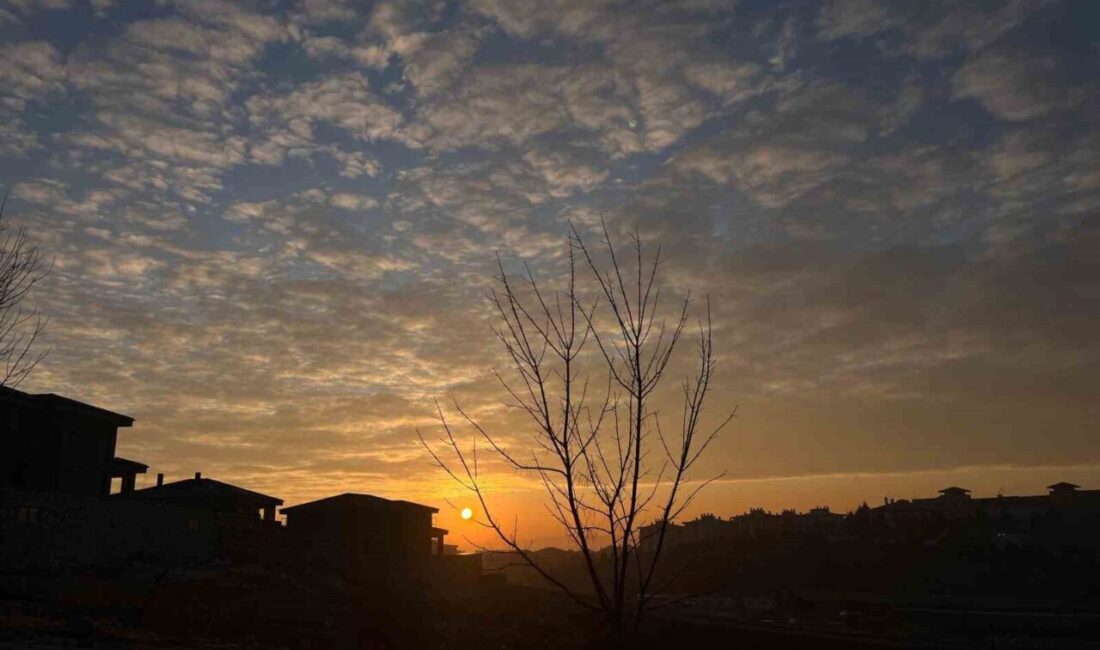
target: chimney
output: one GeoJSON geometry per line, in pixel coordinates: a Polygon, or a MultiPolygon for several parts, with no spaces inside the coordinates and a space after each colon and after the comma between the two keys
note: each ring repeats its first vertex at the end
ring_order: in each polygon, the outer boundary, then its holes
{"type": "Polygon", "coordinates": [[[201,472],[196,472],[194,476],[195,480],[198,480],[202,478],[202,476],[201,472]]]}
{"type": "Polygon", "coordinates": [[[164,480],[164,474],[162,473],[158,473],[157,476],[156,486],[160,488],[163,484],[164,480]]]}

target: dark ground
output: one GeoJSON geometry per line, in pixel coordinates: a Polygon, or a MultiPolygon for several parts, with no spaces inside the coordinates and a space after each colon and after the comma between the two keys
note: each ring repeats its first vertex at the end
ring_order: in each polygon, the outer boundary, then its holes
{"type": "Polygon", "coordinates": [[[771,650],[802,648],[1016,648],[1100,648],[1100,642],[1049,638],[1037,641],[1018,635],[981,635],[949,639],[891,638],[858,630],[773,620],[744,621],[727,618],[719,608],[706,605],[671,607],[649,621],[640,635],[617,642],[604,634],[598,621],[577,611],[553,592],[501,585],[487,585],[478,596],[457,603],[393,597],[380,601],[362,593],[360,605],[326,600],[320,593],[302,591],[289,608],[276,607],[259,585],[219,575],[221,594],[195,581],[145,602],[139,610],[102,591],[99,605],[92,607],[96,586],[89,580],[54,603],[9,598],[0,602],[0,650],[82,648],[118,650],[146,650],[278,648],[295,649],[448,648],[562,650],[623,647],[638,650],[665,648],[728,648],[771,650]],[[237,589],[225,587],[232,581],[237,589]]]}
{"type": "MultiPolygon", "coordinates": [[[[898,547],[888,559],[872,555],[865,550],[810,543],[804,547],[753,548],[752,562],[705,561],[687,584],[708,595],[677,603],[670,597],[636,637],[617,641],[607,636],[601,623],[556,592],[528,585],[506,584],[498,574],[479,583],[381,589],[376,580],[348,580],[338,572],[310,570],[295,563],[212,563],[167,568],[152,564],[78,573],[70,569],[32,575],[0,573],[0,650],[27,648],[173,649],[186,648],[240,648],[365,650],[379,648],[583,650],[589,648],[738,648],[753,649],[822,648],[927,648],[1100,649],[1100,611],[1094,596],[1095,564],[1075,562],[1073,583],[1087,590],[1072,600],[983,596],[978,592],[947,597],[925,586],[948,584],[945,577],[975,575],[971,567],[986,567],[982,581],[1005,593],[1002,576],[1015,575],[1016,583],[1045,598],[1064,582],[1054,570],[1046,571],[1048,589],[1018,571],[996,570],[1000,556],[966,551],[966,562],[951,562],[952,571],[935,568],[922,551],[898,547]],[[878,585],[915,584],[921,591],[872,591],[878,585]],[[893,565],[907,569],[900,578],[885,570],[893,565]]],[[[1037,562],[1030,556],[1010,567],[1061,568],[1064,562],[1037,562]]]]}

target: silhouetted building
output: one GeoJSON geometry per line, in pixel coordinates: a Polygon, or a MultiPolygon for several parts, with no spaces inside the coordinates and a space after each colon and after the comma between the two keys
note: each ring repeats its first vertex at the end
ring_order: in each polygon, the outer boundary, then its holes
{"type": "MultiPolygon", "coordinates": [[[[727,519],[707,513],[681,524],[669,523],[665,535],[664,548],[687,544],[735,543],[739,541],[786,536],[822,535],[833,539],[852,536],[934,543],[949,532],[979,521],[990,527],[1000,542],[1050,544],[1072,541],[1100,545],[1100,490],[1082,490],[1074,483],[1060,482],[1049,486],[1047,495],[1004,496],[973,498],[969,489],[953,486],[942,489],[936,497],[907,500],[885,498],[881,506],[872,508],[864,504],[846,517],[821,505],[803,513],[788,509],[776,514],[757,507],[727,519]],[[1077,537],[1068,531],[1075,528],[1082,532],[1077,537]]],[[[639,528],[641,552],[651,553],[655,550],[660,526],[654,523],[639,528]]]]}
{"type": "Polygon", "coordinates": [[[58,492],[79,496],[106,496],[111,492],[111,479],[120,479],[120,491],[127,492],[134,490],[136,474],[145,473],[148,465],[115,456],[118,428],[132,426],[133,418],[54,394],[30,394],[10,388],[0,388],[0,482],[0,486],[29,491],[58,492]]]}
{"type": "MultiPolygon", "coordinates": [[[[852,521],[865,533],[873,531],[877,534],[898,537],[930,539],[940,535],[944,530],[981,518],[1001,534],[1015,536],[1025,533],[1043,533],[1056,536],[1064,534],[1063,526],[1075,523],[1100,521],[1100,490],[1080,490],[1078,486],[1064,481],[1049,486],[1047,495],[1003,496],[972,498],[970,490],[953,486],[940,490],[938,497],[913,499],[912,501],[886,499],[882,506],[857,512],[858,517],[852,521]]],[[[1025,538],[1013,537],[1017,542],[1025,538]]]]}
{"type": "Polygon", "coordinates": [[[940,496],[932,499],[914,499],[913,503],[922,506],[927,506],[939,511],[949,520],[960,520],[972,517],[976,511],[976,502],[970,497],[971,491],[960,487],[951,486],[938,491],[940,496]]]}
{"type": "Polygon", "coordinates": [[[944,511],[942,502],[936,499],[918,499],[911,501],[904,499],[884,499],[884,505],[864,512],[857,512],[850,523],[863,533],[878,537],[914,540],[928,539],[937,536],[947,527],[948,519],[944,511]],[[856,527],[857,517],[862,525],[856,527]]]}
{"type": "Polygon", "coordinates": [[[679,538],[685,542],[702,542],[728,538],[732,536],[732,528],[728,521],[717,517],[711,513],[704,513],[695,519],[683,523],[683,533],[679,538]]]}
{"type": "Polygon", "coordinates": [[[477,587],[481,571],[481,555],[461,554],[444,543],[448,531],[432,525],[436,507],[360,494],[344,494],[284,509],[288,524],[285,529],[275,518],[282,499],[195,474],[192,478],[165,483],[160,473],[155,486],[135,490],[135,474],[147,472],[146,465],[114,456],[118,429],[134,424],[130,417],[52,394],[35,395],[0,387],[0,574],[9,569],[26,570],[93,569],[122,567],[134,562],[244,562],[274,567],[289,562],[308,572],[337,569],[341,576],[375,579],[378,585],[432,587],[451,595],[467,594],[477,587]],[[112,495],[112,479],[119,479],[117,492],[112,495]]]}
{"type": "Polygon", "coordinates": [[[1079,497],[1083,497],[1087,500],[1094,500],[1100,495],[1100,491],[1079,491],[1080,486],[1066,482],[1061,482],[1048,486],[1049,493],[1048,496],[1051,503],[1060,506],[1069,506],[1073,505],[1079,501],[1079,497]]]}
{"type": "MultiPolygon", "coordinates": [[[[655,552],[661,536],[661,526],[660,521],[639,527],[639,547],[643,553],[650,554],[655,552]]],[[[686,533],[686,526],[671,522],[667,523],[661,548],[669,548],[679,545],[684,541],[686,533]]]]}
{"type": "Polygon", "coordinates": [[[234,515],[276,523],[276,508],[283,504],[283,500],[216,480],[202,477],[201,473],[196,473],[194,478],[167,483],[162,483],[163,475],[158,475],[158,482],[156,486],[138,490],[126,496],[126,498],[159,502],[164,504],[189,508],[197,508],[224,515],[234,515]]]}
{"type": "MultiPolygon", "coordinates": [[[[761,508],[752,508],[746,513],[725,519],[710,513],[705,513],[682,524],[669,523],[666,528],[663,548],[670,548],[685,544],[710,544],[781,535],[806,534],[838,535],[842,533],[845,521],[845,515],[831,512],[828,507],[821,506],[804,513],[789,509],[777,514],[768,512],[761,508]]],[[[645,554],[655,552],[660,532],[660,522],[643,526],[639,529],[640,547],[645,554]]]]}
{"type": "Polygon", "coordinates": [[[827,506],[819,506],[813,508],[808,512],[801,516],[799,520],[806,531],[828,535],[835,535],[841,533],[846,519],[845,515],[831,512],[827,506]]]}
{"type": "Polygon", "coordinates": [[[404,577],[425,568],[431,556],[444,554],[446,530],[434,527],[432,520],[437,508],[400,500],[392,500],[364,494],[347,493],[282,509],[289,533],[302,542],[314,558],[335,564],[360,575],[388,574],[392,576],[404,577]]]}

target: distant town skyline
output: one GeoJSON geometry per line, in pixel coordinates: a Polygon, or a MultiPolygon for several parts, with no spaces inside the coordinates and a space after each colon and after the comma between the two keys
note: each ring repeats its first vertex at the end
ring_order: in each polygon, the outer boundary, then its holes
{"type": "MultiPolygon", "coordinates": [[[[694,478],[723,474],[685,515],[828,505],[838,512],[960,485],[980,494],[1038,494],[1057,480],[1100,488],[1100,338],[1100,5],[1088,1],[878,2],[615,2],[291,2],[8,0],[0,9],[0,191],[10,194],[3,218],[24,224],[55,268],[29,300],[51,319],[43,340],[53,351],[19,389],[60,394],[134,417],[118,452],[151,465],[139,488],[159,471],[176,480],[198,472],[298,503],[349,490],[434,504],[451,541],[490,539],[458,513],[473,503],[430,463],[414,435],[433,426],[433,399],[457,400],[507,442],[518,424],[491,372],[506,363],[489,330],[484,300],[499,252],[510,269],[527,263],[549,283],[561,274],[569,223],[586,232],[604,219],[616,235],[637,228],[648,244],[662,244],[669,293],[711,296],[719,371],[708,413],[713,419],[737,403],[740,413],[694,478]]],[[[493,496],[537,545],[565,545],[543,510],[539,486],[491,466],[493,496]]]]}

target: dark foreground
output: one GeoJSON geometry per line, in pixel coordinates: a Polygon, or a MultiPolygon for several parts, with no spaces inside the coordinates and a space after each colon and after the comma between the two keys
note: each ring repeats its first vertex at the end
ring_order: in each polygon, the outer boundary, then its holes
{"type": "Polygon", "coordinates": [[[458,597],[390,593],[382,594],[367,588],[316,582],[244,569],[186,573],[150,581],[116,576],[57,577],[47,582],[0,576],[0,649],[94,648],[99,649],[263,648],[364,650],[374,648],[574,649],[620,647],[635,649],[735,647],[752,649],[835,648],[1100,648],[1094,617],[1059,619],[1050,624],[1036,613],[1000,617],[963,612],[891,612],[889,625],[850,619],[825,606],[812,616],[804,611],[797,619],[744,611],[712,598],[668,606],[650,620],[639,636],[616,640],[608,637],[595,619],[577,611],[552,592],[491,582],[458,597]],[[929,625],[942,633],[928,635],[929,625]]]}

